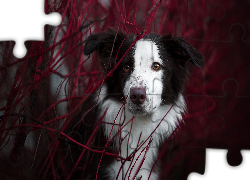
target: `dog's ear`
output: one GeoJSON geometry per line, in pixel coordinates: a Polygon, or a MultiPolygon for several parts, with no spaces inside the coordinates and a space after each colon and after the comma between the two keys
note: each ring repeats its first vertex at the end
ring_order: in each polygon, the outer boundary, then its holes
{"type": "Polygon", "coordinates": [[[193,64],[199,68],[201,68],[204,64],[204,57],[198,50],[193,47],[182,38],[180,37],[172,37],[172,35],[167,35],[162,37],[162,41],[167,51],[173,59],[178,61],[181,65],[185,66],[188,61],[189,61],[193,64]]]}
{"type": "Polygon", "coordinates": [[[96,51],[97,53],[100,57],[103,64],[105,64],[105,61],[108,59],[114,60],[115,57],[119,58],[122,54],[122,47],[124,42],[125,36],[122,32],[117,32],[112,30],[108,30],[107,32],[100,33],[91,35],[86,39],[84,49],[84,53],[85,55],[89,55],[93,52],[96,51]]]}

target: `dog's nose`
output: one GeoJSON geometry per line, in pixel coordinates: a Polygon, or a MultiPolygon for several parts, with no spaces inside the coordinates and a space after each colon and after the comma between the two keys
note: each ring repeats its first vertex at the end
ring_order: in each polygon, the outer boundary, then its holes
{"type": "Polygon", "coordinates": [[[143,103],[145,101],[146,97],[146,93],[145,88],[131,88],[130,91],[130,98],[133,103],[137,105],[139,105],[143,103]]]}

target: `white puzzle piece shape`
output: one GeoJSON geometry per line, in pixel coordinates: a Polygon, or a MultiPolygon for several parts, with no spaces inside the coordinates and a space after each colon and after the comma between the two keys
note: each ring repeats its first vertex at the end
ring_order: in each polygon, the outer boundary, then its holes
{"type": "Polygon", "coordinates": [[[44,0],[7,0],[5,1],[0,1],[0,22],[1,26],[0,31],[0,41],[7,41],[14,40],[16,43],[13,51],[15,56],[18,58],[24,57],[27,51],[23,43],[28,40],[35,40],[44,41],[44,24],[58,25],[61,21],[61,17],[58,13],[54,13],[47,15],[44,12],[44,0]]]}
{"type": "Polygon", "coordinates": [[[221,179],[233,180],[237,179],[244,180],[249,180],[250,178],[249,168],[250,166],[250,151],[244,150],[241,151],[243,158],[241,165],[234,167],[228,165],[227,160],[227,150],[225,149],[206,149],[206,164],[205,175],[201,175],[196,173],[192,173],[188,176],[188,180],[223,180],[221,179]]]}

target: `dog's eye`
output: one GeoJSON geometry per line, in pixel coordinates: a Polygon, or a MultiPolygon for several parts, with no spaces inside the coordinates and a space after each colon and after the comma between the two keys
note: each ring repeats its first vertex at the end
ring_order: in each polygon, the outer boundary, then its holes
{"type": "Polygon", "coordinates": [[[126,63],[123,67],[123,71],[126,72],[128,72],[130,70],[130,66],[127,64],[126,63]]]}
{"type": "Polygon", "coordinates": [[[155,62],[154,62],[151,67],[154,71],[156,71],[160,70],[161,66],[159,63],[155,62]]]}

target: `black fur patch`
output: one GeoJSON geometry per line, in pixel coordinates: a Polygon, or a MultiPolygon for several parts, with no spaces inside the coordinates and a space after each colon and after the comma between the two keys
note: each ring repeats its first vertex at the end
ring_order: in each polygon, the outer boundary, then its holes
{"type": "MultiPolygon", "coordinates": [[[[133,41],[133,37],[131,35],[127,37],[122,33],[110,30],[106,32],[98,34],[91,35],[86,41],[84,51],[84,55],[90,55],[93,51],[97,51],[99,59],[102,64],[103,69],[106,74],[110,72],[123,56],[128,49],[131,45],[133,41]]],[[[133,48],[127,53],[126,57],[122,61],[120,65],[114,71],[111,76],[107,78],[105,83],[107,84],[108,92],[108,96],[105,98],[111,98],[121,102],[125,101],[124,100],[123,89],[127,78],[128,78],[132,71],[134,63],[133,55],[134,53],[133,48]],[[126,64],[130,65],[131,69],[130,71],[126,72],[123,71],[123,66],[126,64]]]]}

